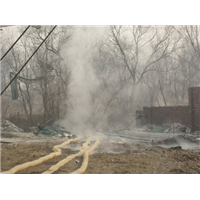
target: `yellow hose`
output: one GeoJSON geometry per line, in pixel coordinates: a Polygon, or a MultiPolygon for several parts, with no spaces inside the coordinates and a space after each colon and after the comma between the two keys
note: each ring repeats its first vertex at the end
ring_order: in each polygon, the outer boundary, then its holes
{"type": "Polygon", "coordinates": [[[90,139],[89,139],[82,145],[83,147],[83,149],[79,152],[76,154],[75,154],[68,156],[64,159],[60,161],[56,164],[52,166],[46,171],[41,174],[50,174],[56,171],[62,166],[64,165],[71,160],[76,157],[82,155],[85,151],[86,147],[87,149],[88,144],[90,144],[90,139]]]}
{"type": "Polygon", "coordinates": [[[89,156],[94,150],[98,145],[99,144],[99,140],[98,138],[91,148],[86,151],[85,152],[83,155],[83,161],[81,167],[70,174],[83,174],[86,170],[88,165],[89,157],[89,156]]]}
{"type": "Polygon", "coordinates": [[[17,172],[25,169],[31,167],[41,164],[41,163],[51,159],[57,156],[60,156],[61,154],[61,149],[59,148],[62,148],[71,142],[73,142],[79,140],[79,138],[74,138],[76,139],[71,139],[59,145],[53,147],[53,149],[51,149],[55,152],[49,154],[49,155],[44,156],[36,160],[29,162],[23,163],[25,164],[18,165],[14,167],[7,171],[2,172],[1,174],[15,174],[17,172]]]}

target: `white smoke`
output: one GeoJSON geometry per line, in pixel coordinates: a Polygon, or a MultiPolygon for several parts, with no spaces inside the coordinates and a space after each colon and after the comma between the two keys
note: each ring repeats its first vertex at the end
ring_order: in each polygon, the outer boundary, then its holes
{"type": "Polygon", "coordinates": [[[66,103],[68,107],[67,112],[65,119],[61,121],[60,125],[64,126],[68,130],[69,130],[74,134],[78,135],[85,134],[89,134],[94,131],[90,121],[91,114],[92,110],[91,103],[91,97],[90,92],[96,88],[98,84],[98,81],[93,70],[91,62],[91,55],[94,47],[93,46],[98,39],[103,34],[104,27],[100,28],[91,27],[89,28],[83,29],[76,27],[76,31],[74,36],[72,40],[63,47],[61,54],[66,63],[68,63],[68,67],[71,72],[71,77],[69,87],[69,99],[67,99],[66,103]]]}

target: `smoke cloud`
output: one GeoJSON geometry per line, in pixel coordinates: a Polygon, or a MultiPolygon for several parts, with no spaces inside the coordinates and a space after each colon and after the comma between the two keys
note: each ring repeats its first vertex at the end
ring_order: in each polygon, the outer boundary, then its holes
{"type": "Polygon", "coordinates": [[[67,109],[65,118],[57,123],[76,135],[93,135],[98,133],[96,132],[116,130],[127,128],[134,127],[135,123],[133,114],[136,108],[135,106],[140,99],[138,99],[138,95],[141,91],[141,86],[133,87],[133,85],[129,83],[124,84],[120,82],[118,72],[122,73],[123,67],[119,66],[116,69],[115,66],[109,65],[102,63],[96,66],[93,61],[95,50],[96,52],[95,45],[103,38],[106,31],[106,27],[91,27],[75,27],[75,33],[72,39],[62,47],[61,55],[67,65],[67,67],[71,73],[70,82],[68,88],[68,98],[66,100],[67,109]]]}
{"type": "Polygon", "coordinates": [[[90,134],[95,130],[91,123],[92,103],[91,95],[90,94],[99,84],[91,63],[91,57],[95,42],[103,35],[104,28],[98,28],[93,27],[82,29],[79,27],[75,27],[76,31],[74,36],[71,41],[64,46],[62,50],[61,54],[65,61],[65,63],[68,63],[68,67],[71,72],[70,84],[68,89],[70,94],[68,94],[69,98],[66,102],[67,106],[67,113],[65,119],[60,122],[60,125],[64,126],[68,130],[70,130],[73,134],[80,135],[90,134]]]}

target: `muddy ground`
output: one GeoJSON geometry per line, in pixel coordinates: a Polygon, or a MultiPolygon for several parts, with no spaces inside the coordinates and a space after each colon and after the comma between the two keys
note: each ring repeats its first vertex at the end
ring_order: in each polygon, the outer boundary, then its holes
{"type": "MultiPolygon", "coordinates": [[[[191,149],[173,150],[168,147],[152,146],[134,143],[110,142],[107,143],[101,142],[98,147],[89,158],[88,167],[85,174],[200,174],[200,151],[197,149],[191,149]]],[[[35,160],[52,152],[52,147],[65,141],[64,139],[55,140],[49,139],[42,142],[37,140],[30,142],[13,142],[7,143],[4,141],[1,145],[1,171],[6,171],[17,165],[22,164],[26,162],[35,160]]],[[[78,141],[66,146],[62,151],[62,155],[47,161],[37,166],[20,171],[18,174],[41,174],[55,164],[69,155],[76,153],[82,148],[84,141],[78,141]]],[[[81,156],[72,160],[63,166],[53,174],[68,174],[79,168],[82,162],[82,157],[81,156]]]]}

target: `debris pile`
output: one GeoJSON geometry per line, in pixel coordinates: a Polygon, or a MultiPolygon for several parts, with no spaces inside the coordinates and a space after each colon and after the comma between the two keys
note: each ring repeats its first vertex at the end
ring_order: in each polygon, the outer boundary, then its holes
{"type": "Polygon", "coordinates": [[[194,136],[184,135],[176,135],[178,136],[174,136],[161,141],[153,141],[152,139],[152,144],[155,145],[163,144],[168,145],[179,145],[179,144],[184,142],[186,143],[190,142],[191,143],[197,143],[197,144],[199,143],[198,139],[194,136]]]}
{"type": "Polygon", "coordinates": [[[1,132],[24,132],[23,129],[20,128],[14,125],[14,124],[7,120],[1,120],[1,132]]]}
{"type": "Polygon", "coordinates": [[[182,147],[180,146],[174,146],[176,147],[172,147],[169,149],[174,150],[182,150],[182,147]]]}
{"type": "Polygon", "coordinates": [[[42,135],[51,136],[56,136],[63,137],[74,138],[77,136],[70,134],[70,132],[58,129],[57,129],[54,127],[50,126],[38,125],[38,127],[31,127],[28,129],[32,130],[35,135],[42,134],[42,135]]]}
{"type": "Polygon", "coordinates": [[[163,132],[167,129],[169,129],[169,126],[154,125],[148,125],[144,126],[146,129],[147,130],[150,132],[163,132]]]}
{"type": "Polygon", "coordinates": [[[191,131],[192,130],[188,127],[186,127],[186,126],[181,124],[181,123],[176,122],[172,124],[169,128],[164,131],[167,132],[181,132],[190,133],[191,131]]]}

